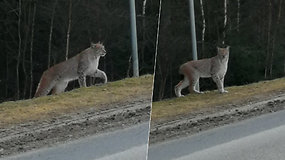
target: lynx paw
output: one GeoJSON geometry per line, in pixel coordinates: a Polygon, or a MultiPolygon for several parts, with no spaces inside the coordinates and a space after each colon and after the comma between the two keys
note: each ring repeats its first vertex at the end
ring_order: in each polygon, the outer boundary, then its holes
{"type": "Polygon", "coordinates": [[[221,94],[228,93],[228,91],[226,90],[222,91],[220,91],[221,94]]]}
{"type": "Polygon", "coordinates": [[[194,90],[194,93],[200,94],[204,94],[205,93],[200,91],[194,90]]]}

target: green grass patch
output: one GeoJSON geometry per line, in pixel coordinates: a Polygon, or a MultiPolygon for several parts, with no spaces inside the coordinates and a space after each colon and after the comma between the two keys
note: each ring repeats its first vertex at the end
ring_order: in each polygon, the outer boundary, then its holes
{"type": "Polygon", "coordinates": [[[282,78],[269,81],[263,81],[256,83],[251,84],[242,86],[234,86],[226,88],[230,93],[224,94],[220,94],[217,90],[213,91],[208,91],[203,94],[189,94],[184,97],[169,99],[161,101],[154,102],[152,106],[152,120],[154,121],[166,119],[181,115],[186,115],[184,114],[190,113],[198,109],[205,107],[209,107],[228,104],[235,102],[240,102],[252,99],[254,96],[263,95],[269,94],[274,92],[285,91],[285,78],[282,78]]]}
{"type": "Polygon", "coordinates": [[[83,109],[88,108],[95,107],[99,109],[108,106],[108,104],[118,103],[122,103],[136,99],[143,96],[151,96],[152,92],[153,76],[151,75],[146,75],[136,78],[128,78],[118,81],[108,83],[104,85],[98,86],[93,86],[85,88],[81,88],[75,89],[71,91],[56,95],[45,96],[37,98],[26,100],[15,101],[5,102],[0,104],[0,127],[32,120],[38,120],[47,118],[75,111],[79,109],[83,109]]]}

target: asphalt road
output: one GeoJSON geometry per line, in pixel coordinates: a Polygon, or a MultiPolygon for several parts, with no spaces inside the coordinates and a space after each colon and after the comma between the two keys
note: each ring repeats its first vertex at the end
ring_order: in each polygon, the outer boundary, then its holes
{"type": "Polygon", "coordinates": [[[285,156],[285,111],[281,111],[264,115],[225,126],[213,129],[191,136],[156,144],[150,146],[149,151],[148,160],[196,160],[273,160],[283,160],[285,156]]]}
{"type": "Polygon", "coordinates": [[[149,124],[145,122],[141,124],[128,128],[105,134],[92,136],[69,142],[62,144],[57,145],[49,148],[45,148],[29,152],[24,153],[10,157],[4,158],[2,159],[13,160],[135,160],[146,160],[147,148],[149,124]]]}

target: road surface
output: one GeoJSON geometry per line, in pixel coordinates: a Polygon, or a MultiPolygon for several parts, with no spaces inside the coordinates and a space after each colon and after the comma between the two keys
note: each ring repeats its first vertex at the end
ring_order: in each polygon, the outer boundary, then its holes
{"type": "Polygon", "coordinates": [[[61,144],[48,148],[41,149],[20,154],[11,157],[7,157],[0,160],[135,160],[145,160],[146,158],[149,127],[149,122],[145,122],[135,126],[113,132],[100,135],[97,135],[61,144]]]}
{"type": "Polygon", "coordinates": [[[191,136],[151,145],[149,151],[148,160],[188,160],[230,160],[228,159],[237,160],[280,160],[285,158],[285,111],[279,111],[279,112],[267,114],[240,122],[210,130],[191,136]]]}

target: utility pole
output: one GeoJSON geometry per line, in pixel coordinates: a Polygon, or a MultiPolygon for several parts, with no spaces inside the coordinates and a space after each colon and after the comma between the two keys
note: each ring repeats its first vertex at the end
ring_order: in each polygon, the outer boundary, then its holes
{"type": "MultiPolygon", "coordinates": [[[[192,54],[193,60],[197,60],[198,59],[197,54],[197,46],[196,37],[195,22],[194,6],[194,0],[189,0],[189,4],[190,18],[191,33],[192,43],[192,54]]],[[[199,81],[196,86],[195,85],[196,90],[200,91],[199,86],[199,81]]]]}
{"type": "Polygon", "coordinates": [[[138,56],[137,39],[136,22],[136,17],[135,4],[135,0],[129,0],[130,6],[130,16],[131,30],[131,34],[132,48],[132,52],[133,68],[133,77],[138,77],[139,75],[139,71],[138,56]]]}

